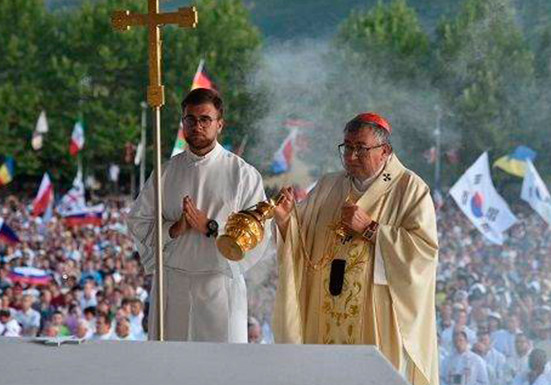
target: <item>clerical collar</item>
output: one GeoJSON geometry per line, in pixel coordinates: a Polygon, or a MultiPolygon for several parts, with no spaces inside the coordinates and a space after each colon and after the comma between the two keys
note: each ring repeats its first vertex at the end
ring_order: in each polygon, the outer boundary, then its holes
{"type": "Polygon", "coordinates": [[[380,175],[383,170],[386,166],[390,160],[392,156],[392,153],[387,159],[381,166],[380,168],[373,176],[368,178],[364,180],[363,181],[355,177],[352,177],[352,184],[355,189],[360,192],[366,192],[368,189],[380,175]]]}
{"type": "Polygon", "coordinates": [[[200,162],[201,161],[205,161],[213,158],[222,151],[223,148],[217,141],[215,146],[211,151],[206,154],[202,156],[197,155],[192,152],[189,148],[186,152],[187,152],[187,157],[194,163],[200,162]]]}

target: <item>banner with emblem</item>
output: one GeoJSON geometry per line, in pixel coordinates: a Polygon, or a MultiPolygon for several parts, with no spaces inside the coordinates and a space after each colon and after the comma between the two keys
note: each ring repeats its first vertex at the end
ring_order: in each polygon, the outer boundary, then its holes
{"type": "Polygon", "coordinates": [[[450,194],[462,211],[479,231],[491,242],[497,244],[502,244],[504,240],[503,233],[518,220],[511,211],[508,205],[496,190],[491,178],[488,155],[485,151],[476,161],[460,178],[450,190],[450,194]]]}

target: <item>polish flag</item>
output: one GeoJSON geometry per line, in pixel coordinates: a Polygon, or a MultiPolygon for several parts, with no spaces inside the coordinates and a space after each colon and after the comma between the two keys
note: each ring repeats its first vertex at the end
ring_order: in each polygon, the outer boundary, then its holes
{"type": "Polygon", "coordinates": [[[32,204],[32,216],[38,216],[44,213],[49,206],[53,204],[54,196],[53,184],[52,184],[48,173],[45,173],[42,179],[37,195],[32,204]]]}
{"type": "Polygon", "coordinates": [[[76,156],[81,149],[83,148],[85,140],[83,124],[81,120],[80,120],[75,123],[73,131],[71,137],[70,148],[70,152],[71,156],[76,156]]]}

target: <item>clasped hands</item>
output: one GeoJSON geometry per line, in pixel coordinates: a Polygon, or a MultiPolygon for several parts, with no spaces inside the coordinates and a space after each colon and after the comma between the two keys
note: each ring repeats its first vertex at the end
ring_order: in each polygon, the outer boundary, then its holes
{"type": "Polygon", "coordinates": [[[345,202],[341,209],[341,224],[345,229],[349,233],[355,233],[362,234],[366,229],[372,221],[371,217],[355,204],[350,202],[345,202]]]}
{"type": "Polygon", "coordinates": [[[190,229],[194,229],[205,235],[208,231],[207,226],[209,219],[205,213],[197,208],[194,202],[188,195],[183,198],[182,213],[178,221],[171,226],[169,230],[169,234],[171,238],[176,238],[180,236],[190,229]]]}

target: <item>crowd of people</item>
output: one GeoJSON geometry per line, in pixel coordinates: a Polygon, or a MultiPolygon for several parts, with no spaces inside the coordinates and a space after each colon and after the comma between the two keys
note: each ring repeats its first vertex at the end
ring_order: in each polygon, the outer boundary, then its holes
{"type": "MultiPolygon", "coordinates": [[[[482,237],[450,200],[438,211],[438,227],[440,247],[436,297],[441,379],[442,384],[482,384],[499,385],[533,383],[547,368],[547,354],[551,352],[551,278],[546,272],[551,270],[551,240],[548,227],[538,216],[522,206],[513,208],[520,221],[508,231],[508,237],[503,245],[492,245],[482,237]]],[[[12,196],[0,202],[0,215],[18,235],[21,241],[14,245],[0,244],[0,336],[57,337],[68,336],[96,340],[145,340],[147,336],[148,293],[151,285],[150,278],[145,275],[125,224],[127,208],[123,202],[114,200],[107,202],[102,226],[69,227],[60,216],[54,215],[47,223],[30,215],[29,205],[12,196]],[[30,283],[28,278],[12,274],[15,267],[35,267],[50,274],[49,282],[38,285],[30,283]]],[[[270,342],[269,327],[277,277],[276,265],[272,253],[251,270],[248,280],[249,304],[249,342],[270,342]]]]}
{"type": "Polygon", "coordinates": [[[107,203],[102,227],[90,226],[69,227],[60,216],[55,215],[46,223],[39,217],[32,217],[27,202],[21,202],[14,197],[9,197],[0,207],[2,217],[17,234],[21,241],[17,245],[0,245],[0,336],[37,336],[56,337],[73,336],[77,338],[105,340],[145,340],[147,335],[147,303],[149,283],[140,265],[133,243],[127,234],[124,220],[125,210],[124,204],[114,201],[107,203]],[[33,284],[33,276],[13,275],[17,267],[33,267],[48,274],[51,279],[38,285],[33,284]]]}

